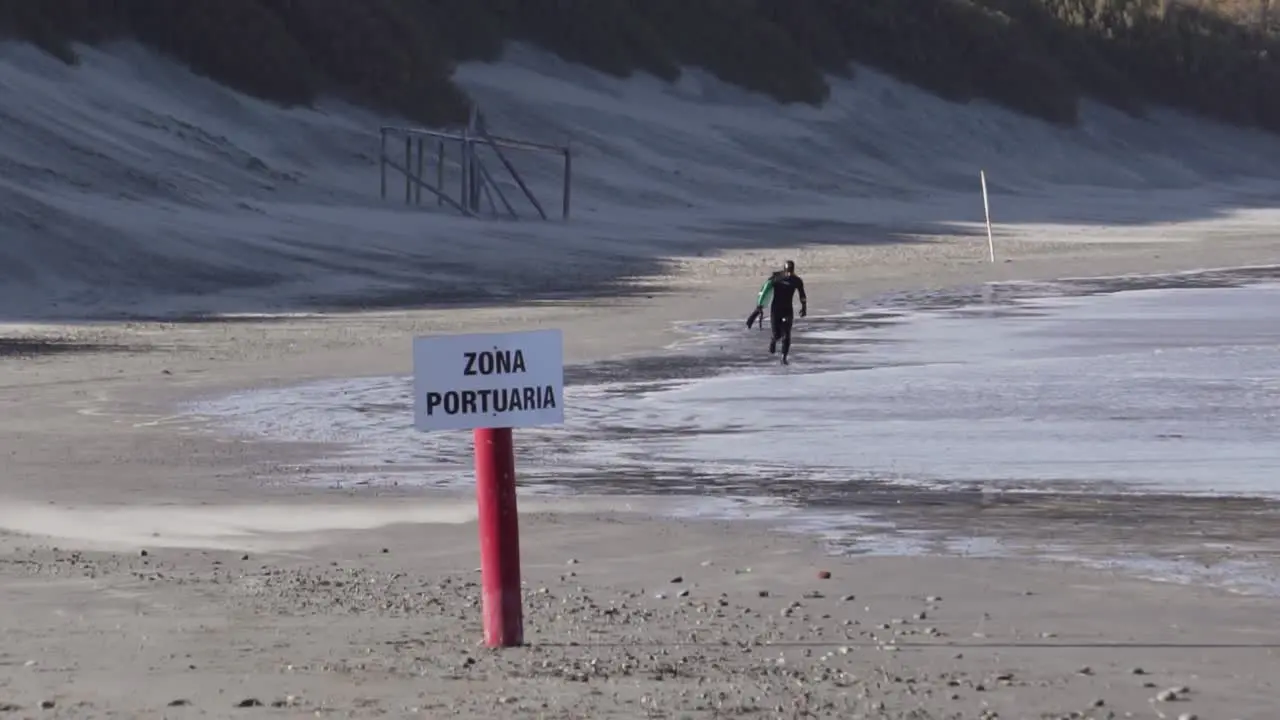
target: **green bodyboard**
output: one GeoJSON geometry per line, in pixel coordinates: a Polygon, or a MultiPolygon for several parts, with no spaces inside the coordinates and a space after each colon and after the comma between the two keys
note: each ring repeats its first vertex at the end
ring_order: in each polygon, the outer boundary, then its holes
{"type": "Polygon", "coordinates": [[[760,288],[757,296],[756,307],[762,307],[771,297],[773,289],[772,287],[773,277],[771,276],[766,279],[760,288]]]}

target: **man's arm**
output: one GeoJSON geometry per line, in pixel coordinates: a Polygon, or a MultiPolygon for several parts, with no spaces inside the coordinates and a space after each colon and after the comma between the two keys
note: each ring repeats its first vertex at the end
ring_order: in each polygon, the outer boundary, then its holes
{"type": "Polygon", "coordinates": [[[807,314],[807,297],[803,280],[799,276],[795,276],[796,285],[801,304],[800,314],[804,318],[807,314]]]}

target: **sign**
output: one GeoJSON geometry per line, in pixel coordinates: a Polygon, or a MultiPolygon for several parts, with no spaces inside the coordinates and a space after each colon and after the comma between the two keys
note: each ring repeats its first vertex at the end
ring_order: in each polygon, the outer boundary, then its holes
{"type": "Polygon", "coordinates": [[[419,337],[414,339],[414,399],[415,429],[426,432],[486,428],[509,428],[564,424],[563,381],[563,341],[560,329],[520,332],[419,337]]]}

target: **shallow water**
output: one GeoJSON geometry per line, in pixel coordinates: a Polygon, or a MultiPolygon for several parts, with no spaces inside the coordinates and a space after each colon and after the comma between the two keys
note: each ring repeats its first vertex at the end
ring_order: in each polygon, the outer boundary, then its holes
{"type": "MultiPolygon", "coordinates": [[[[710,475],[739,475],[719,480],[745,490],[754,475],[764,484],[783,476],[805,475],[815,480],[905,483],[926,487],[1046,490],[1095,489],[1280,496],[1280,329],[1280,283],[1261,282],[1242,286],[1147,289],[1005,300],[992,293],[988,301],[890,313],[864,310],[804,322],[797,334],[794,365],[784,369],[765,353],[765,334],[738,328],[702,326],[680,354],[570,369],[565,427],[520,431],[521,473],[526,481],[577,484],[639,465],[654,475],[682,476],[693,490],[710,475]]],[[[411,431],[409,378],[375,378],[324,382],[301,387],[246,393],[196,406],[196,412],[222,417],[235,430],[280,438],[356,443],[346,460],[444,471],[420,479],[435,484],[467,480],[469,458],[457,455],[470,438],[468,432],[424,435],[411,431]]]]}
{"type": "MultiPolygon", "coordinates": [[[[668,458],[694,462],[772,463],[947,486],[982,485],[1036,489],[1108,485],[1125,489],[1280,496],[1280,314],[1280,284],[1228,289],[1152,290],[1093,297],[1025,302],[1039,313],[986,316],[979,308],[934,312],[874,332],[880,342],[828,364],[827,372],[756,380],[740,377],[719,378],[647,395],[642,401],[647,418],[680,417],[686,426],[721,430],[712,434],[687,434],[643,443],[668,458]]],[[[819,337],[856,345],[866,329],[831,329],[819,337]]]]}
{"type": "MultiPolygon", "coordinates": [[[[920,297],[887,297],[842,315],[800,321],[792,366],[783,368],[765,351],[766,334],[743,328],[739,320],[690,325],[688,340],[663,356],[569,369],[565,427],[519,431],[519,473],[527,491],[686,495],[688,515],[766,516],[793,529],[821,533],[845,551],[1008,551],[1011,543],[1034,544],[1045,523],[1064,522],[1063,539],[1076,555],[1091,536],[1101,554],[1113,559],[1122,552],[1109,537],[1148,547],[1130,561],[1146,568],[1170,561],[1151,548],[1193,553],[1211,528],[1186,531],[1201,515],[1270,537],[1272,499],[1280,499],[1280,288],[1271,268],[1146,278],[1117,278],[1043,284],[1008,284],[920,297]],[[700,501],[746,497],[764,501],[748,504],[700,501]],[[1229,503],[1212,496],[1258,499],[1229,503]]],[[[471,482],[469,433],[418,434],[412,430],[409,378],[374,378],[247,393],[197,405],[192,411],[221,418],[233,431],[282,439],[345,442],[346,449],[319,482],[457,485],[471,482]]]]}

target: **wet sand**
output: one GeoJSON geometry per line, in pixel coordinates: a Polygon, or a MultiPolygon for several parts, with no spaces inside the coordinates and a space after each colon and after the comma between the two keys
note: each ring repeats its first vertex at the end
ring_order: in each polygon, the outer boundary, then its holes
{"type": "MultiPolygon", "coordinates": [[[[754,429],[749,422],[714,429],[697,422],[684,426],[674,417],[660,427],[594,414],[589,426],[563,430],[537,440],[538,470],[524,469],[525,487],[547,483],[561,493],[629,497],[659,496],[692,508],[707,500],[764,499],[772,509],[771,529],[808,530],[823,535],[837,551],[867,555],[936,553],[988,557],[1037,557],[1116,567],[1159,579],[1211,584],[1280,596],[1280,503],[1267,498],[1195,497],[1136,488],[1123,482],[1073,479],[1070,468],[1061,467],[1062,476],[1027,480],[947,480],[938,487],[918,487],[899,476],[868,471],[850,475],[835,469],[744,461],[740,470],[726,457],[707,470],[702,463],[628,452],[605,464],[564,463],[582,443],[615,440],[642,448],[688,435],[729,435],[754,429]]],[[[876,334],[885,325],[922,306],[990,319],[1047,316],[1052,312],[1014,302],[1031,299],[1091,296],[1133,290],[1230,288],[1277,278],[1280,268],[1264,267],[1153,277],[1094,278],[889,293],[856,301],[860,315],[809,317],[797,346],[800,360],[787,375],[879,367],[885,360],[871,352],[861,365],[857,354],[895,340],[876,334]]],[[[766,333],[743,329],[737,321],[689,323],[702,338],[669,351],[577,365],[566,371],[569,385],[617,384],[602,394],[629,396],[661,391],[684,382],[742,371],[760,373],[766,333]]],[[[415,484],[449,460],[438,452],[396,459],[394,464],[369,462],[365,452],[323,476],[340,486],[415,484]]],[[[350,399],[336,404],[373,424],[394,426],[411,411],[406,398],[347,385],[350,399]]],[[[311,392],[309,401],[329,405],[329,390],[311,392]]],[[[739,514],[750,514],[751,505],[738,502],[739,514]]]]}
{"type": "MultiPolygon", "coordinates": [[[[320,378],[401,373],[408,369],[408,342],[415,334],[551,326],[565,327],[571,360],[647,355],[672,339],[672,320],[737,316],[760,263],[745,255],[691,265],[669,281],[680,293],[594,305],[391,312],[267,322],[135,323],[8,328],[6,338],[135,347],[128,352],[33,353],[0,357],[1,430],[0,583],[5,641],[0,649],[0,709],[17,717],[459,716],[464,717],[1030,717],[1263,717],[1272,710],[1280,635],[1272,627],[1276,600],[1205,587],[1149,583],[1117,571],[1014,559],[831,556],[816,540],[764,532],[755,524],[661,521],[664,500],[594,496],[529,499],[522,517],[529,647],[501,653],[479,648],[474,508],[466,495],[387,487],[329,490],[300,483],[332,446],[256,442],[224,437],[173,411],[178,400],[320,378]]],[[[812,278],[815,317],[877,289],[946,287],[992,279],[984,263],[866,263],[865,247],[812,278]]],[[[1207,256],[1242,264],[1273,258],[1267,244],[1188,246],[1130,249],[1026,250],[1022,277],[1204,265],[1207,256]]],[[[978,523],[1047,544],[1044,518],[1079,519],[1084,513],[1060,497],[990,503],[956,492],[925,514],[925,501],[893,512],[919,512],[915,522],[978,523]]],[[[1172,502],[1142,533],[1202,524],[1178,507],[1236,517],[1235,532],[1265,546],[1265,516],[1244,517],[1244,508],[1172,502]]],[[[1104,543],[1124,525],[1119,519],[1107,528],[1081,526],[1104,543]]]]}

